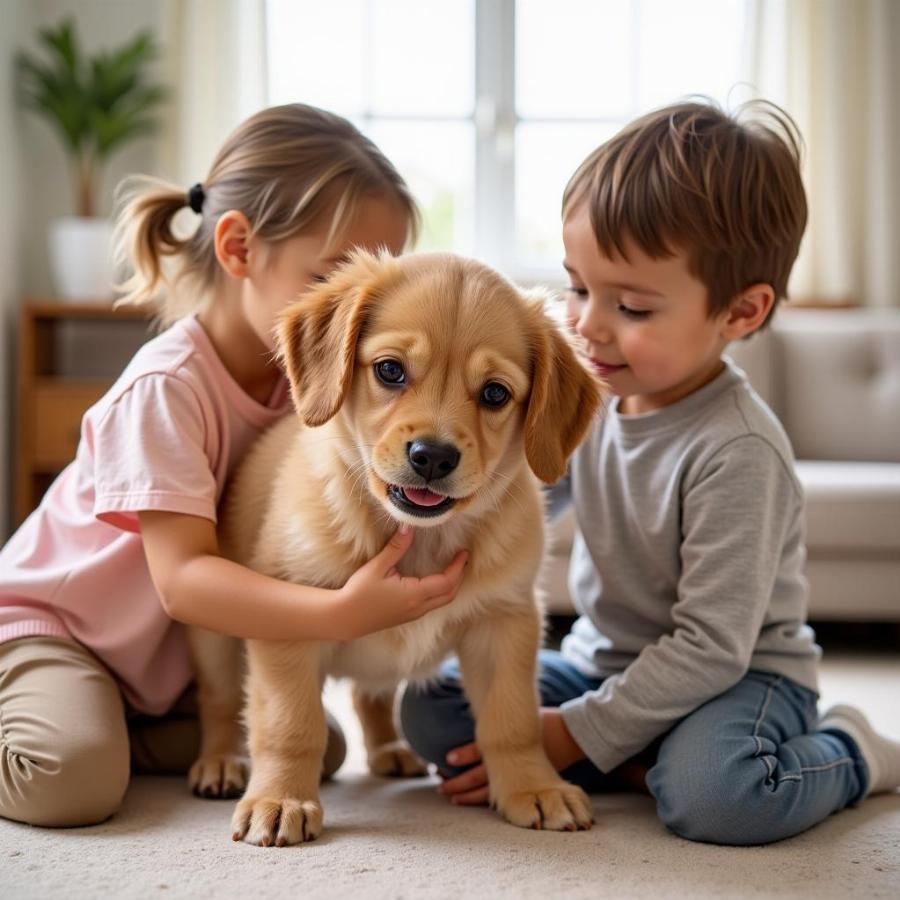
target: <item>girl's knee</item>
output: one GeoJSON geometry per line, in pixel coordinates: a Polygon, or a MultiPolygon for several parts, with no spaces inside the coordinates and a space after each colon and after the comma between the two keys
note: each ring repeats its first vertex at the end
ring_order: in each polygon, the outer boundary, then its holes
{"type": "Polygon", "coordinates": [[[0,748],[0,779],[0,815],[35,826],[54,827],[88,826],[102,822],[118,810],[127,787],[129,776],[128,743],[110,742],[72,744],[55,752],[52,758],[16,749],[7,745],[0,748]]]}

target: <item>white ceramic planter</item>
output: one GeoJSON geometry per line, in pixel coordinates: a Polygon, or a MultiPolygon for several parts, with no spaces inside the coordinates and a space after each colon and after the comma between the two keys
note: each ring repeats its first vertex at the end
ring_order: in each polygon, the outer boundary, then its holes
{"type": "Polygon", "coordinates": [[[112,239],[113,223],[107,219],[70,216],[51,221],[49,228],[49,246],[52,276],[59,298],[75,301],[109,302],[113,296],[114,271],[112,239]]]}

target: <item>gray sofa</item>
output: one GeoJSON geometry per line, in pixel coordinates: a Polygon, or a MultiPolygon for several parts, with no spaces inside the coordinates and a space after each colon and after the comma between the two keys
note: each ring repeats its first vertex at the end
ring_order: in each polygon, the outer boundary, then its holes
{"type": "MultiPolygon", "coordinates": [[[[810,619],[900,622],[900,311],[784,309],[778,311],[770,329],[728,349],[730,354],[780,418],[792,442],[797,460],[797,472],[806,494],[807,540],[807,577],[810,583],[810,619]]],[[[574,613],[566,582],[568,558],[575,526],[570,512],[550,527],[547,555],[538,587],[549,613],[574,613]]]]}

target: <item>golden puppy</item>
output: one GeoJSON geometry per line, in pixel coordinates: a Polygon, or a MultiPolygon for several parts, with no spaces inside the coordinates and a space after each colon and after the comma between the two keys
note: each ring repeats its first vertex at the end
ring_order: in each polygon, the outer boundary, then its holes
{"type": "MultiPolygon", "coordinates": [[[[417,527],[415,542],[398,567],[403,574],[422,576],[443,569],[461,548],[471,551],[466,576],[454,601],[412,622],[344,643],[247,641],[247,721],[252,767],[249,784],[233,816],[233,837],[261,845],[290,844],[315,838],[323,826],[318,787],[327,735],[320,693],[325,674],[354,678],[354,701],[364,729],[370,769],[381,774],[418,774],[422,764],[398,738],[392,718],[394,693],[400,680],[426,677],[450,652],[457,652],[476,723],[476,735],[489,776],[492,805],[512,824],[565,831],[591,826],[590,804],[581,789],[561,780],[542,750],[535,673],[542,623],[532,587],[542,555],[542,503],[537,480],[557,481],[599,406],[599,387],[543,310],[542,298],[528,298],[490,268],[444,253],[378,258],[360,251],[324,284],[304,295],[283,317],[278,341],[298,414],[273,427],[251,450],[233,482],[221,529],[223,553],[261,572],[298,583],[337,588],[382,548],[401,521],[417,527]]],[[[208,754],[235,742],[227,722],[237,703],[234,692],[205,661],[216,659],[201,647],[198,661],[208,754]]]]}

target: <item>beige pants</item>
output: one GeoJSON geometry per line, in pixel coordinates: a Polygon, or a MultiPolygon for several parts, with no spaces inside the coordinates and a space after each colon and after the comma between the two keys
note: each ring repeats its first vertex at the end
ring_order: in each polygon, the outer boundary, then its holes
{"type": "Polygon", "coordinates": [[[0,816],[36,825],[67,826],[95,824],[109,817],[120,806],[131,772],[185,773],[195,758],[199,747],[199,729],[193,697],[187,692],[167,717],[128,716],[117,683],[109,671],[81,644],[52,637],[28,637],[0,644],[0,816]]]}
{"type": "MultiPolygon", "coordinates": [[[[38,826],[79,826],[101,823],[119,808],[131,774],[186,774],[199,751],[200,734],[194,690],[189,688],[165,717],[152,717],[127,711],[118,686],[110,672],[81,644],[53,637],[27,637],[0,644],[0,816],[38,826]]],[[[331,775],[344,759],[345,747],[339,726],[330,718],[324,774],[331,775]]]]}

